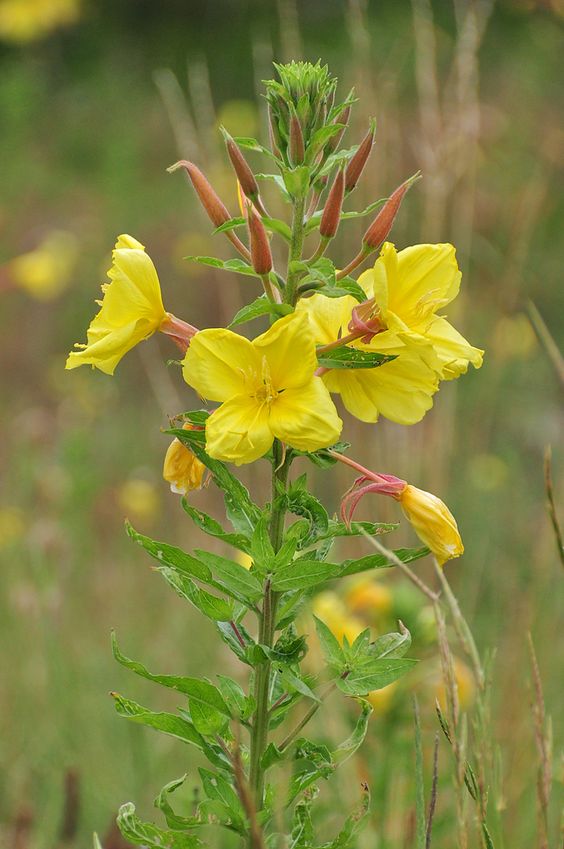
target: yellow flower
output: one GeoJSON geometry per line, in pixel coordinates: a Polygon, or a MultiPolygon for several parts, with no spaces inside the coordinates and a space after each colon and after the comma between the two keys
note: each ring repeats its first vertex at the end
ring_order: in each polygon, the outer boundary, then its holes
{"type": "MultiPolygon", "coordinates": [[[[478,369],[482,364],[484,352],[472,346],[444,317],[435,314],[455,299],[460,289],[461,273],[457,265],[455,248],[449,244],[425,244],[408,247],[398,253],[392,243],[387,242],[383,245],[381,253],[374,266],[361,275],[358,282],[379,307],[379,316],[386,327],[393,332],[402,334],[405,342],[418,347],[425,344],[422,357],[428,356],[428,342],[432,345],[435,361],[431,361],[442,379],[453,379],[466,372],[470,362],[478,369]]],[[[371,344],[378,350],[379,336],[371,344]]]]}
{"type": "Polygon", "coordinates": [[[456,520],[442,500],[430,493],[408,484],[397,496],[404,512],[420,539],[431,549],[440,565],[444,564],[447,560],[458,557],[465,551],[458,529],[456,520]]]}
{"type": "Polygon", "coordinates": [[[345,601],[350,610],[354,613],[362,613],[371,616],[379,615],[384,616],[390,613],[392,606],[393,599],[389,588],[380,582],[372,578],[362,577],[354,581],[347,589],[345,593],[345,601]]]}
{"type": "Polygon", "coordinates": [[[79,0],[1,0],[0,5],[0,39],[17,43],[27,43],[42,37],[58,27],[74,23],[80,15],[80,5],[79,0]]]}
{"type": "Polygon", "coordinates": [[[245,569],[250,570],[253,565],[253,561],[251,556],[245,552],[241,551],[237,551],[235,555],[235,559],[237,563],[245,568],[245,569]]]}
{"type": "MultiPolygon", "coordinates": [[[[175,438],[170,444],[165,456],[163,468],[163,479],[170,483],[171,491],[175,493],[185,495],[189,491],[201,488],[204,474],[206,468],[190,449],[183,444],[179,439],[175,438]]],[[[187,422],[183,425],[183,429],[192,429],[192,425],[187,422]]]]}
{"type": "Polygon", "coordinates": [[[184,378],[202,397],[221,403],[206,422],[206,449],[211,457],[240,464],[252,462],[266,453],[276,437],[299,450],[312,451],[331,445],[338,439],[342,425],[323,381],[314,375],[317,365],[314,337],[306,313],[293,313],[279,320],[268,330],[252,342],[228,329],[205,329],[195,335],[186,354],[183,365],[184,378]]]}
{"type": "Polygon", "coordinates": [[[121,487],[118,493],[118,500],[120,508],[129,516],[145,520],[150,520],[154,518],[158,512],[159,508],[158,494],[153,484],[148,481],[141,478],[133,478],[124,483],[121,487]]]}
{"type": "Polygon", "coordinates": [[[60,231],[53,231],[34,249],[11,260],[8,264],[8,272],[15,285],[23,289],[31,296],[42,301],[47,301],[57,297],[65,288],[69,282],[76,263],[78,248],[76,237],[71,233],[60,231]]]}
{"type": "MultiPolygon", "coordinates": [[[[420,421],[433,404],[432,396],[438,389],[438,375],[421,354],[426,353],[428,359],[432,359],[432,345],[423,343],[417,350],[406,343],[406,334],[385,331],[376,335],[369,345],[355,342],[353,346],[396,356],[395,360],[372,369],[360,369],[356,370],[338,369],[328,371],[323,376],[324,383],[331,392],[340,393],[345,407],[353,415],[365,422],[376,422],[380,414],[395,422],[406,425],[420,421]]],[[[347,326],[358,302],[350,296],[334,299],[317,294],[299,301],[296,311],[308,313],[313,326],[316,342],[321,345],[328,344],[347,334],[347,326]]]]}
{"type": "Polygon", "coordinates": [[[345,636],[351,645],[356,638],[365,628],[364,624],[356,617],[351,615],[340,597],[332,591],[324,591],[316,595],[312,604],[312,609],[315,616],[324,622],[341,644],[345,636]]]}
{"type": "Polygon", "coordinates": [[[121,358],[138,343],[152,335],[168,317],[163,306],[158,276],[152,261],[141,244],[131,236],[122,235],[118,238],[113,255],[113,264],[108,273],[111,283],[101,285],[104,296],[100,303],[101,309],[92,321],[87,333],[88,344],[74,346],[82,350],[70,352],[65,368],[71,369],[88,363],[108,374],[112,374],[121,358]]]}

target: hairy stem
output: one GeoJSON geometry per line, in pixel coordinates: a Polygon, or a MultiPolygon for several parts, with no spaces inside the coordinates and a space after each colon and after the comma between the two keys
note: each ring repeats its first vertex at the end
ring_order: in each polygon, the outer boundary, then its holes
{"type": "Polygon", "coordinates": [[[299,273],[291,269],[291,262],[301,260],[305,233],[304,230],[304,217],[305,197],[300,197],[295,199],[294,204],[292,227],[292,235],[288,260],[288,271],[285,297],[285,301],[290,304],[294,305],[296,300],[296,291],[299,278],[299,273]]]}

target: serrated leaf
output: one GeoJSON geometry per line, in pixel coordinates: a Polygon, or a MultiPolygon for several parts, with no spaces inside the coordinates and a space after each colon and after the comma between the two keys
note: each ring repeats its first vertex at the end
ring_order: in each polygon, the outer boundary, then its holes
{"type": "Polygon", "coordinates": [[[239,601],[246,605],[252,604],[262,596],[263,592],[261,583],[252,573],[236,562],[204,550],[196,549],[197,557],[212,571],[214,585],[218,585],[239,601]]]}
{"type": "Polygon", "coordinates": [[[277,570],[272,579],[272,586],[275,591],[285,592],[309,588],[325,582],[340,575],[343,568],[341,564],[329,564],[313,560],[296,560],[277,570]]]}
{"type": "Polygon", "coordinates": [[[185,742],[190,743],[200,748],[204,748],[204,740],[192,724],[182,717],[165,712],[154,712],[131,700],[116,693],[112,693],[116,710],[118,714],[134,722],[147,726],[185,742]]]}
{"type": "Polygon", "coordinates": [[[337,639],[327,625],[319,617],[313,616],[315,623],[317,634],[325,660],[329,667],[334,671],[341,673],[345,666],[345,655],[337,639]]]}
{"type": "Polygon", "coordinates": [[[167,566],[177,571],[181,572],[209,584],[212,577],[210,569],[198,560],[177,547],[161,542],[156,541],[137,532],[130,523],[126,521],[126,531],[130,537],[140,545],[162,566],[167,566]]]}
{"type": "Polygon", "coordinates": [[[250,303],[246,305],[238,311],[228,326],[233,327],[262,316],[265,315],[271,315],[277,318],[287,315],[293,312],[293,307],[288,304],[278,304],[271,301],[263,294],[250,303]]]}
{"type": "Polygon", "coordinates": [[[209,799],[218,801],[223,805],[229,816],[229,823],[240,833],[245,832],[245,816],[240,802],[235,791],[226,778],[218,773],[215,773],[203,768],[199,768],[199,772],[202,782],[204,790],[209,799]]]}
{"type": "Polygon", "coordinates": [[[168,583],[179,595],[187,600],[209,619],[218,622],[228,622],[234,618],[234,609],[231,601],[218,597],[200,588],[187,576],[180,574],[176,570],[166,567],[162,567],[158,570],[168,583]]]}
{"type": "Polygon", "coordinates": [[[363,696],[374,690],[381,689],[397,680],[416,665],[416,660],[401,658],[381,658],[366,662],[351,670],[347,676],[338,678],[336,682],[339,689],[347,695],[356,696],[363,696]]]}
{"type": "Polygon", "coordinates": [[[199,849],[204,846],[201,840],[194,835],[170,830],[164,830],[151,823],[141,821],[135,812],[135,807],[133,803],[127,803],[119,809],[117,823],[121,833],[126,840],[149,849],[199,849]]]}
{"type": "MultiPolygon", "coordinates": [[[[373,554],[356,559],[352,559],[344,561],[344,566],[343,577],[374,569],[385,568],[391,568],[395,565],[384,554],[373,554]]],[[[394,554],[404,563],[409,563],[419,559],[429,554],[431,550],[426,547],[415,549],[411,548],[394,550],[394,554]]]]}
{"type": "Polygon", "coordinates": [[[184,260],[196,262],[202,265],[248,276],[259,277],[251,265],[241,259],[235,258],[236,259],[222,260],[216,257],[197,255],[184,256],[184,260]]]}
{"type": "Polygon", "coordinates": [[[326,352],[318,352],[318,361],[320,366],[330,369],[366,369],[379,367],[397,358],[395,355],[386,355],[370,351],[361,350],[344,345],[326,352]]]}

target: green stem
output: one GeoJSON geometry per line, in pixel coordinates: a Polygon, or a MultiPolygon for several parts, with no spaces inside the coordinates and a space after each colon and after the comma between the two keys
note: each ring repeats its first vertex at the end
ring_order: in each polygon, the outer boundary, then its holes
{"type": "Polygon", "coordinates": [[[290,270],[291,263],[300,260],[302,256],[303,245],[305,233],[304,228],[304,219],[305,197],[295,198],[292,225],[292,235],[288,260],[288,268],[287,281],[285,295],[285,302],[294,305],[296,300],[296,291],[300,273],[290,270]]]}
{"type": "MultiPolygon", "coordinates": [[[[271,676],[271,661],[263,661],[256,670],[255,677],[254,695],[256,706],[251,732],[250,749],[250,765],[249,782],[256,810],[260,810],[263,804],[264,788],[264,771],[261,762],[268,743],[269,703],[271,676]]],[[[272,480],[272,512],[270,526],[270,537],[274,550],[278,551],[282,542],[284,526],[285,508],[275,504],[280,484],[286,487],[290,463],[289,458],[284,457],[281,443],[277,439],[274,444],[274,454],[272,480]]],[[[263,602],[259,623],[259,643],[272,648],[276,629],[276,616],[279,594],[272,590],[270,579],[266,579],[264,587],[263,602]]]]}

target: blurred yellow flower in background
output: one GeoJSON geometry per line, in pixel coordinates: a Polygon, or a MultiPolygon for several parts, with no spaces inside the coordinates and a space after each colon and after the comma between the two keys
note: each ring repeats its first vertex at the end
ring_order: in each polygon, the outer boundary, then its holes
{"type": "Polygon", "coordinates": [[[206,450],[211,457],[240,464],[253,462],[268,451],[276,437],[299,450],[312,451],[336,443],[343,426],[328,392],[320,378],[314,375],[317,365],[315,345],[307,314],[293,313],[277,321],[262,335],[251,341],[227,329],[215,328],[201,331],[194,336],[183,362],[184,379],[204,398],[223,403],[210,416],[206,423],[206,450]]]}
{"type": "Polygon", "coordinates": [[[42,38],[55,29],[75,23],[80,16],[81,6],[80,0],[0,0],[0,40],[23,44],[42,38]]]}
{"type": "Polygon", "coordinates": [[[450,559],[458,557],[464,552],[464,547],[460,536],[455,518],[441,499],[431,493],[419,489],[411,485],[407,484],[404,490],[397,496],[404,512],[418,536],[431,550],[435,555],[440,565],[450,559]]]}
{"type": "Polygon", "coordinates": [[[65,368],[72,369],[85,364],[89,364],[108,374],[112,374],[122,357],[137,344],[152,335],[168,317],[163,306],[159,281],[156,270],[143,245],[129,235],[120,235],[113,252],[113,266],[108,272],[110,284],[102,284],[103,300],[98,302],[101,308],[91,323],[87,333],[88,344],[75,344],[81,350],[70,352],[65,368]]]}
{"type": "Polygon", "coordinates": [[[9,277],[13,284],[24,290],[36,300],[47,301],[54,299],[66,289],[69,284],[78,259],[78,241],[74,234],[64,231],[51,231],[34,249],[11,260],[6,266],[9,277]]]}
{"type": "Polygon", "coordinates": [[[0,508],[0,549],[6,547],[19,540],[22,536],[25,530],[25,523],[24,514],[22,510],[12,505],[0,508]]]}
{"type": "MultiPolygon", "coordinates": [[[[206,468],[190,449],[176,437],[170,444],[166,453],[163,466],[163,479],[170,483],[171,492],[185,496],[189,491],[201,488],[206,468]]],[[[187,421],[182,428],[188,430],[194,427],[187,421]]]]}
{"type": "Polygon", "coordinates": [[[371,618],[384,617],[392,611],[393,598],[390,589],[381,582],[370,577],[361,577],[350,583],[345,590],[344,599],[347,606],[351,612],[363,614],[371,618]]]}
{"type": "Polygon", "coordinates": [[[141,519],[147,521],[152,520],[159,513],[159,497],[155,486],[150,482],[141,478],[132,478],[125,482],[119,490],[117,496],[119,505],[121,509],[128,518],[141,519]]]}
{"type": "Polygon", "coordinates": [[[361,620],[350,613],[342,599],[334,592],[329,590],[318,593],[313,599],[312,608],[314,615],[323,621],[341,643],[345,636],[350,644],[366,627],[361,620]]]}
{"type": "MultiPolygon", "coordinates": [[[[476,696],[476,683],[474,675],[471,669],[460,658],[453,658],[454,676],[458,692],[459,707],[463,710],[467,710],[471,708],[474,703],[476,696]]],[[[433,677],[431,683],[434,689],[434,694],[442,710],[446,710],[447,699],[444,681],[441,672],[438,671],[433,677]]]]}
{"type": "Polygon", "coordinates": [[[378,690],[375,690],[369,693],[366,697],[374,709],[375,714],[380,715],[387,713],[391,706],[398,687],[398,682],[392,682],[392,683],[378,690]]]}

